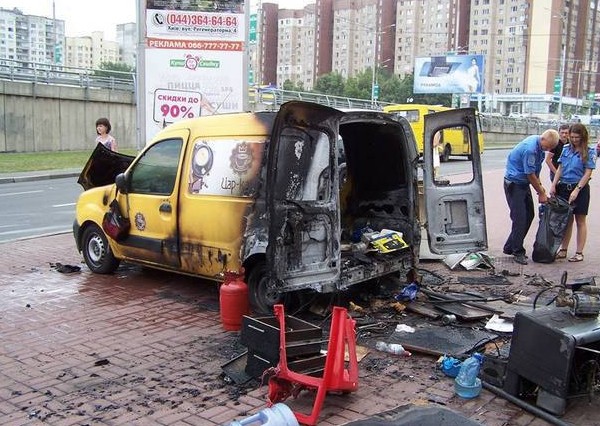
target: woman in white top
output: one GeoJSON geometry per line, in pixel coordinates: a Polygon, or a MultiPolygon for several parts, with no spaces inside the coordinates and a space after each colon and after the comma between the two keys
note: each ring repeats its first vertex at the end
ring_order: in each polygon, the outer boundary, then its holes
{"type": "Polygon", "coordinates": [[[117,152],[117,144],[115,138],[109,134],[111,130],[111,124],[107,118],[99,118],[96,122],[96,130],[97,134],[96,143],[101,143],[107,148],[113,151],[117,152]]]}

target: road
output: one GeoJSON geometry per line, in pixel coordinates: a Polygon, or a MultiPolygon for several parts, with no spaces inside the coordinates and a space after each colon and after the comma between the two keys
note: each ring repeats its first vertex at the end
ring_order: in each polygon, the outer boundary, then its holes
{"type": "MultiPolygon", "coordinates": [[[[27,182],[19,182],[0,185],[0,242],[10,241],[28,237],[65,232],[70,232],[75,214],[75,203],[82,189],[76,182],[76,178],[70,178],[49,179],[27,182]]],[[[483,156],[483,170],[492,170],[503,168],[508,150],[487,150],[483,156]]],[[[459,157],[454,157],[442,165],[444,175],[459,174],[468,172],[470,163],[459,157]]]]}
{"type": "Polygon", "coordinates": [[[75,182],[77,178],[69,177],[70,178],[49,179],[25,182],[19,182],[0,185],[0,243],[27,237],[71,231],[74,217],[75,205],[78,196],[82,191],[82,187],[75,182]]]}

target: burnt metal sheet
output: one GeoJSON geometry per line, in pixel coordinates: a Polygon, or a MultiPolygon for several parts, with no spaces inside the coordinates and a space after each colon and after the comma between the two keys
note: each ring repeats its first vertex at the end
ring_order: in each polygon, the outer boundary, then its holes
{"type": "Polygon", "coordinates": [[[459,276],[458,281],[463,284],[470,285],[509,285],[513,283],[507,279],[504,275],[487,275],[480,277],[473,277],[459,276]]]}
{"type": "Polygon", "coordinates": [[[420,314],[429,318],[435,319],[439,318],[442,314],[439,310],[438,312],[432,304],[417,301],[414,301],[406,305],[406,310],[420,314]]]}
{"type": "Polygon", "coordinates": [[[485,330],[476,330],[465,327],[440,326],[429,324],[425,324],[415,328],[415,333],[393,333],[389,339],[389,343],[399,343],[408,347],[411,345],[442,354],[452,354],[457,355],[467,353],[477,345],[481,345],[488,341],[495,339],[498,335],[485,330]]]}
{"type": "Polygon", "coordinates": [[[243,384],[247,382],[253,378],[245,372],[247,361],[248,352],[246,351],[241,354],[237,356],[221,366],[224,374],[231,379],[234,383],[239,384],[243,384]]]}
{"type": "Polygon", "coordinates": [[[485,310],[470,306],[468,306],[465,304],[455,302],[443,303],[445,304],[436,305],[438,309],[447,313],[451,313],[464,320],[475,320],[485,318],[492,316],[492,314],[489,310],[485,310]]]}

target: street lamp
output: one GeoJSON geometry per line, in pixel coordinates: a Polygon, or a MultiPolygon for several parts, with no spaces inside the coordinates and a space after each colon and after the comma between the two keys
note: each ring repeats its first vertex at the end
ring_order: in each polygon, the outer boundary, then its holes
{"type": "Polygon", "coordinates": [[[555,17],[560,19],[562,24],[561,33],[561,45],[562,49],[561,51],[560,68],[559,73],[560,71],[559,99],[558,110],[558,121],[562,120],[563,91],[564,86],[564,82],[566,61],[566,40],[562,41],[565,35],[566,26],[566,18],[564,12],[560,15],[552,15],[555,17]]]}
{"type": "MultiPolygon", "coordinates": [[[[374,107],[376,100],[375,94],[376,82],[376,76],[377,64],[379,56],[379,49],[381,42],[381,35],[385,33],[387,29],[394,28],[397,24],[390,24],[382,29],[382,31],[374,31],[374,41],[373,56],[372,71],[371,94],[371,106],[374,107]]],[[[389,59],[385,61],[386,63],[389,59]]]]}

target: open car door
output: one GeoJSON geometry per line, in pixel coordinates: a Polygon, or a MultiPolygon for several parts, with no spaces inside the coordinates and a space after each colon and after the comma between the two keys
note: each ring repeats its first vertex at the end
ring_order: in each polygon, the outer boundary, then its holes
{"type": "Polygon", "coordinates": [[[98,143],[83,169],[79,177],[77,182],[86,190],[96,187],[113,184],[117,175],[125,171],[136,157],[115,152],[105,147],[102,143],[98,143]]]}
{"type": "Polygon", "coordinates": [[[269,236],[267,250],[267,268],[279,287],[287,291],[309,287],[321,290],[325,287],[334,286],[340,275],[340,226],[338,192],[337,155],[338,122],[343,112],[321,105],[298,101],[283,104],[277,115],[269,144],[266,198],[269,215],[269,236]]]}
{"type": "Polygon", "coordinates": [[[423,176],[424,196],[427,218],[426,228],[431,252],[444,255],[449,254],[482,251],[487,250],[487,237],[481,162],[475,108],[463,108],[425,115],[424,150],[424,171],[423,176]],[[463,165],[444,163],[435,168],[433,163],[436,145],[443,146],[444,137],[456,137],[457,133],[462,135],[465,144],[470,144],[471,159],[467,161],[460,161],[463,165]],[[444,168],[460,166],[463,171],[449,173],[444,168]]]}

